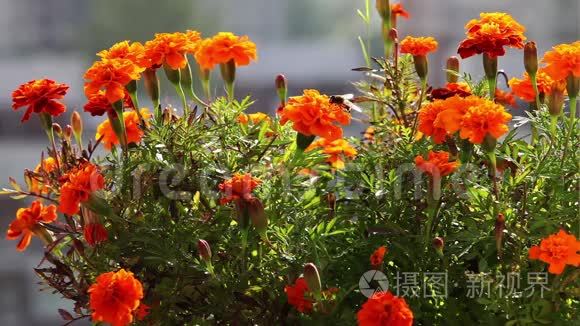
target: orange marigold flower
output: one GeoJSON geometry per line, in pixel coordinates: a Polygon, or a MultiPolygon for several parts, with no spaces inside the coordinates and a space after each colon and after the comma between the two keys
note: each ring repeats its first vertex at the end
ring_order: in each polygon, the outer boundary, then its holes
{"type": "Polygon", "coordinates": [[[406,18],[410,18],[410,15],[405,9],[401,3],[394,3],[396,4],[391,4],[391,16],[400,16],[406,18]]]}
{"type": "Polygon", "coordinates": [[[516,101],[513,93],[511,92],[504,91],[498,88],[497,87],[495,93],[494,97],[494,101],[499,104],[506,106],[517,107],[516,101]]]}
{"type": "Polygon", "coordinates": [[[577,267],[580,265],[580,243],[573,234],[568,234],[565,230],[561,230],[557,233],[549,236],[541,241],[540,245],[532,246],[529,251],[529,258],[536,260],[538,259],[548,264],[549,264],[549,272],[553,274],[561,274],[567,265],[571,265],[577,267]]]}
{"type": "Polygon", "coordinates": [[[101,90],[105,89],[105,95],[110,104],[122,100],[125,96],[125,85],[134,80],[138,80],[144,68],[138,66],[128,59],[116,58],[114,59],[103,59],[94,63],[87,71],[83,77],[86,81],[84,89],[86,97],[90,98],[101,90]]]}
{"type": "Polygon", "coordinates": [[[467,139],[472,143],[477,144],[481,144],[486,135],[489,135],[496,139],[497,139],[509,131],[507,124],[512,118],[511,114],[507,113],[502,105],[490,101],[485,99],[481,99],[480,103],[470,106],[462,117],[460,133],[460,138],[467,139]]]}
{"type": "Polygon", "coordinates": [[[98,223],[90,223],[84,226],[83,232],[85,239],[90,246],[93,247],[108,240],[108,232],[102,224],[98,223]]]}
{"type": "Polygon", "coordinates": [[[107,98],[103,89],[97,92],[92,94],[88,98],[89,101],[84,105],[84,111],[89,113],[93,116],[101,116],[108,112],[114,110],[111,104],[107,98]]]}
{"type": "Polygon", "coordinates": [[[216,64],[223,64],[233,60],[237,66],[244,66],[249,64],[252,60],[256,60],[257,58],[256,44],[249,39],[248,36],[238,36],[229,32],[221,32],[211,38],[201,41],[199,48],[195,54],[195,59],[201,67],[203,69],[211,70],[216,64]]]}
{"type": "Polygon", "coordinates": [[[56,206],[54,205],[45,206],[39,201],[34,201],[29,208],[22,208],[18,209],[15,220],[10,223],[7,233],[7,240],[14,240],[21,236],[22,237],[17,245],[17,251],[24,251],[29,245],[33,235],[37,235],[42,236],[42,227],[39,222],[50,223],[57,219],[56,206]]]}
{"type": "Polygon", "coordinates": [[[401,53],[406,53],[410,54],[414,56],[425,56],[429,53],[435,51],[438,47],[438,42],[432,37],[418,37],[406,36],[400,43],[400,49],[401,53]]]}
{"type": "MultiPolygon", "coordinates": [[[[57,167],[57,162],[55,158],[51,157],[48,157],[35,167],[34,172],[38,174],[41,173],[45,174],[49,174],[55,171],[57,167]]],[[[30,187],[32,192],[40,194],[50,192],[50,187],[42,184],[44,183],[40,181],[35,177],[31,177],[31,183],[30,187]]]]}
{"type": "Polygon", "coordinates": [[[384,259],[384,255],[388,252],[388,249],[384,246],[379,246],[373,253],[370,257],[370,262],[373,267],[379,267],[382,263],[384,259]]]}
{"type": "Polygon", "coordinates": [[[472,95],[471,90],[468,84],[464,82],[459,82],[457,83],[447,83],[445,87],[432,90],[430,96],[430,100],[436,100],[438,99],[443,100],[453,96],[457,95],[461,97],[466,97],[472,95]]]}
{"type": "Polygon", "coordinates": [[[140,281],[134,277],[133,273],[121,269],[117,272],[109,272],[99,275],[89,289],[89,305],[92,312],[92,318],[93,322],[104,322],[109,323],[113,326],[125,326],[132,323],[134,314],[137,310],[143,297],[143,287],[140,281]]]}
{"type": "Polygon", "coordinates": [[[423,134],[431,137],[436,144],[440,144],[445,141],[448,133],[444,126],[439,123],[436,123],[440,114],[441,113],[449,108],[446,102],[442,100],[437,100],[427,104],[422,107],[419,112],[418,120],[419,120],[418,126],[418,130],[423,134]]]}
{"type": "Polygon", "coordinates": [[[354,158],[357,153],[356,149],[351,146],[346,140],[342,139],[337,139],[332,141],[322,138],[317,140],[312,143],[306,148],[305,152],[311,151],[317,148],[322,148],[322,152],[328,156],[327,162],[330,163],[333,168],[338,169],[342,169],[345,167],[344,158],[354,158]]]}
{"type": "Polygon", "coordinates": [[[285,285],[284,291],[288,298],[288,303],[296,308],[300,312],[304,313],[308,313],[312,311],[313,305],[313,301],[305,296],[309,290],[306,281],[304,277],[300,277],[295,281],[294,285],[285,285]]]}
{"type": "Polygon", "coordinates": [[[463,58],[467,58],[476,54],[480,54],[484,53],[492,57],[502,56],[506,53],[504,47],[507,46],[520,49],[524,47],[525,36],[523,35],[525,28],[512,18],[509,14],[503,13],[480,13],[480,19],[474,19],[468,22],[465,27],[466,31],[466,39],[461,42],[458,49],[459,55],[463,58]]]}
{"type": "Polygon", "coordinates": [[[147,41],[144,46],[144,50],[139,60],[140,64],[145,67],[155,69],[160,67],[165,63],[174,70],[181,69],[187,66],[187,54],[192,54],[196,52],[201,40],[200,32],[188,30],[186,33],[177,32],[173,33],[157,33],[153,40],[147,41]]]}
{"type": "MultiPolygon", "coordinates": [[[[127,143],[139,143],[143,137],[144,133],[140,124],[140,119],[137,113],[133,110],[123,112],[123,118],[125,126],[125,130],[127,135],[127,143]]],[[[101,142],[106,149],[109,150],[120,143],[109,119],[108,119],[99,124],[98,128],[94,139],[98,140],[102,138],[101,142]]],[[[146,122],[151,116],[147,107],[140,110],[141,115],[146,122]]]]}
{"type": "Polygon", "coordinates": [[[349,125],[351,117],[341,106],[331,103],[329,97],[325,95],[321,95],[317,90],[304,90],[303,96],[290,97],[287,103],[279,113],[281,117],[281,124],[283,125],[288,121],[293,121],[293,129],[302,134],[308,136],[316,135],[329,140],[335,140],[341,138],[343,134],[342,128],[336,124],[349,125]]]}
{"type": "Polygon", "coordinates": [[[412,312],[404,299],[393,295],[392,293],[387,291],[388,292],[377,292],[363,304],[357,315],[358,325],[361,326],[376,326],[380,325],[397,326],[412,326],[414,317],[412,312]]]}
{"type": "Polygon", "coordinates": [[[244,174],[236,173],[233,177],[225,181],[218,186],[218,189],[225,195],[220,200],[221,205],[228,203],[232,201],[238,201],[240,200],[249,201],[253,199],[252,193],[254,189],[258,187],[262,182],[258,179],[253,177],[248,173],[244,174]]]}
{"type": "MultiPolygon", "coordinates": [[[[533,88],[531,80],[528,74],[525,71],[521,79],[516,78],[512,78],[508,83],[514,94],[526,102],[531,103],[535,102],[535,92],[533,88]]],[[[538,90],[539,93],[543,93],[547,96],[551,92],[551,88],[553,81],[551,77],[541,68],[536,75],[538,90]]]]}
{"type": "Polygon", "coordinates": [[[270,123],[271,119],[268,115],[261,112],[257,112],[257,113],[246,114],[244,113],[240,113],[236,119],[239,123],[247,125],[250,122],[255,125],[265,122],[270,123]]]}
{"type": "Polygon", "coordinates": [[[103,50],[97,53],[97,57],[98,56],[104,59],[127,59],[133,62],[133,63],[137,63],[143,52],[144,48],[142,44],[138,42],[131,43],[128,41],[123,41],[115,44],[108,50],[103,50]]]}
{"type": "Polygon", "coordinates": [[[96,166],[91,163],[87,162],[74,169],[62,177],[62,183],[60,191],[60,203],[57,209],[62,213],[70,215],[74,215],[78,213],[80,209],[80,204],[89,200],[92,193],[96,191],[104,188],[105,184],[104,178],[96,166]]]}
{"type": "Polygon", "coordinates": [[[554,80],[561,80],[566,79],[570,74],[577,78],[580,77],[580,41],[575,41],[574,43],[568,44],[561,44],[553,47],[550,51],[546,52],[542,60],[546,65],[545,70],[554,80]]]}
{"type": "Polygon", "coordinates": [[[459,167],[460,163],[457,161],[449,161],[450,154],[445,151],[429,151],[427,160],[426,161],[422,155],[418,155],[415,159],[415,163],[417,168],[432,176],[437,177],[435,176],[442,177],[449,175],[455,171],[459,167]]]}
{"type": "Polygon", "coordinates": [[[24,122],[28,120],[33,112],[38,113],[46,113],[52,116],[58,116],[63,113],[66,109],[65,105],[57,100],[64,98],[69,87],[65,84],[59,84],[52,80],[46,79],[39,80],[33,80],[19,86],[12,94],[12,98],[13,102],[12,107],[15,111],[22,107],[28,107],[20,122],[24,122]]]}

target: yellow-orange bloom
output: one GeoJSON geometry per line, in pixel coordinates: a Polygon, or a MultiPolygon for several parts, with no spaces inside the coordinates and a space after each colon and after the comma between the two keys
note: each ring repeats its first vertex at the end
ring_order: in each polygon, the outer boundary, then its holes
{"type": "Polygon", "coordinates": [[[197,50],[201,39],[200,32],[188,30],[184,33],[179,32],[171,33],[157,33],[153,40],[147,41],[144,46],[144,50],[139,60],[140,64],[145,67],[155,69],[160,67],[165,63],[174,70],[185,68],[187,64],[186,54],[194,54],[197,50]]]}
{"type": "Polygon", "coordinates": [[[237,66],[242,66],[247,65],[253,60],[257,59],[256,45],[246,36],[238,36],[229,32],[221,32],[214,36],[214,37],[203,40],[200,44],[199,48],[195,54],[195,59],[201,67],[203,69],[211,70],[215,65],[223,64],[233,60],[237,66]]]}
{"type": "Polygon", "coordinates": [[[542,60],[546,65],[545,70],[554,80],[561,80],[565,79],[572,74],[575,78],[580,78],[580,41],[575,42],[570,44],[561,44],[553,47],[550,51],[546,52],[542,60]]]}
{"type": "Polygon", "coordinates": [[[338,139],[331,141],[323,138],[313,142],[306,148],[305,152],[311,151],[317,148],[322,148],[322,152],[328,156],[327,162],[330,163],[333,168],[338,169],[343,169],[345,166],[344,158],[354,158],[357,153],[356,149],[351,146],[346,140],[342,139],[338,139]]]}
{"type": "Polygon", "coordinates": [[[509,14],[503,13],[480,13],[480,19],[474,19],[468,22],[465,27],[467,38],[460,43],[458,51],[459,55],[463,58],[467,58],[476,54],[480,54],[484,53],[492,57],[502,56],[506,53],[504,47],[507,46],[520,49],[524,47],[525,36],[523,35],[525,28],[516,21],[509,14]]]}
{"type": "Polygon", "coordinates": [[[134,80],[138,80],[144,68],[138,66],[128,59],[114,58],[116,59],[103,59],[94,63],[87,71],[83,77],[86,81],[84,89],[87,99],[99,93],[100,90],[104,89],[106,98],[110,103],[114,103],[125,98],[125,85],[134,80]]]}
{"type": "Polygon", "coordinates": [[[452,173],[459,167],[460,163],[457,161],[449,161],[450,154],[445,151],[429,151],[427,160],[422,156],[420,155],[415,158],[415,163],[417,168],[432,176],[437,177],[443,177],[448,175],[452,173]]]}
{"type": "Polygon", "coordinates": [[[14,240],[21,236],[22,236],[17,246],[17,251],[24,251],[29,245],[33,235],[40,235],[42,227],[39,223],[41,222],[48,223],[55,221],[57,217],[55,205],[44,206],[40,201],[34,201],[29,208],[22,208],[18,209],[16,219],[10,223],[7,233],[7,240],[14,240]]]}
{"type": "Polygon", "coordinates": [[[253,199],[252,193],[254,189],[258,187],[262,183],[259,179],[252,177],[251,174],[247,173],[246,174],[236,173],[233,177],[225,181],[218,186],[218,189],[225,195],[219,200],[222,205],[227,203],[231,201],[236,201],[240,200],[249,201],[253,199]]]}
{"type": "Polygon", "coordinates": [[[108,49],[98,52],[97,55],[103,59],[127,59],[136,64],[137,64],[139,58],[144,50],[143,44],[136,42],[131,43],[128,41],[123,41],[115,44],[108,49]]]}
{"type": "Polygon", "coordinates": [[[267,114],[261,112],[257,112],[255,113],[248,114],[242,113],[239,114],[236,120],[240,123],[245,125],[251,122],[251,123],[255,125],[259,124],[263,122],[270,123],[271,119],[270,118],[267,114]]]}
{"type": "MultiPolygon", "coordinates": [[[[33,171],[38,174],[42,172],[45,174],[49,174],[56,170],[57,166],[57,162],[55,158],[51,157],[47,157],[47,158],[43,160],[40,164],[39,163],[33,171]]],[[[45,185],[40,181],[36,178],[34,176],[31,180],[31,192],[38,193],[38,194],[47,193],[51,190],[47,185],[45,185]]]]}
{"type": "Polygon", "coordinates": [[[401,53],[406,53],[410,54],[414,56],[425,56],[429,53],[435,51],[438,47],[438,42],[432,37],[418,37],[406,36],[400,43],[400,49],[401,53]]]}
{"type": "Polygon", "coordinates": [[[117,272],[109,272],[99,275],[89,289],[89,305],[92,311],[92,318],[93,322],[105,322],[115,326],[125,326],[132,323],[140,305],[143,295],[143,287],[140,281],[134,277],[133,273],[121,269],[117,272]]]}
{"type": "Polygon", "coordinates": [[[79,212],[81,203],[89,201],[91,194],[96,191],[104,188],[105,185],[105,181],[97,166],[91,163],[86,162],[68,172],[68,173],[61,177],[60,202],[58,209],[62,213],[70,215],[74,215],[79,212]]]}
{"type": "Polygon", "coordinates": [[[549,264],[549,272],[553,274],[561,274],[567,265],[571,265],[576,267],[580,266],[580,243],[573,234],[568,234],[565,230],[561,230],[557,233],[549,236],[541,241],[540,245],[532,246],[529,251],[529,258],[536,260],[538,259],[549,264]]]}
{"type": "MultiPolygon", "coordinates": [[[[123,112],[123,119],[125,124],[125,128],[127,136],[127,143],[139,143],[144,135],[144,131],[141,128],[139,115],[133,110],[123,112]]],[[[110,121],[107,119],[98,126],[95,138],[97,140],[102,138],[101,141],[105,148],[109,150],[113,147],[119,144],[119,139],[114,131],[110,121]]],[[[148,109],[144,108],[140,110],[141,115],[146,122],[151,116],[148,109]]]]}
{"type": "Polygon", "coordinates": [[[303,96],[290,97],[287,103],[279,113],[281,117],[281,124],[283,125],[289,121],[293,121],[293,129],[302,134],[308,136],[319,136],[330,141],[342,138],[343,133],[342,128],[337,125],[349,125],[351,117],[350,114],[344,110],[341,106],[331,103],[329,97],[321,94],[316,90],[304,90],[303,96]]]}
{"type": "Polygon", "coordinates": [[[55,81],[47,79],[43,79],[39,80],[33,80],[19,86],[12,94],[13,103],[12,107],[15,111],[22,107],[28,107],[20,122],[24,122],[28,120],[33,112],[38,113],[45,113],[54,116],[58,116],[66,110],[65,105],[58,100],[64,98],[69,87],[68,85],[56,83],[55,81]]]}
{"type": "Polygon", "coordinates": [[[472,143],[477,144],[481,144],[486,135],[489,135],[496,139],[497,139],[509,131],[507,124],[512,118],[511,114],[507,113],[502,105],[486,100],[482,100],[481,102],[468,108],[461,121],[460,138],[467,139],[472,143]]]}
{"type": "MultiPolygon", "coordinates": [[[[535,102],[535,92],[533,88],[531,80],[528,74],[524,71],[523,77],[520,79],[513,77],[508,83],[514,94],[526,102],[530,103],[535,102]]],[[[546,95],[550,94],[553,82],[552,78],[541,69],[536,73],[537,84],[538,88],[538,92],[546,95]]]]}

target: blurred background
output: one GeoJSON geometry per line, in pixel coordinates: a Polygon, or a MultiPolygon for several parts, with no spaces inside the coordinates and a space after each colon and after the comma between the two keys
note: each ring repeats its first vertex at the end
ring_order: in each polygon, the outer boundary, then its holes
{"type": "MultiPolygon", "coordinates": [[[[147,41],[156,32],[169,32],[195,29],[208,36],[220,31],[231,31],[237,34],[247,34],[258,46],[259,62],[239,69],[236,95],[251,94],[257,101],[253,110],[273,113],[276,103],[273,81],[276,74],[283,73],[287,76],[291,95],[299,94],[303,88],[316,88],[327,94],[353,93],[352,83],[362,77],[349,69],[364,66],[357,36],[368,37],[365,25],[357,14],[356,9],[364,11],[365,0],[346,1],[326,0],[164,0],[0,0],[0,172],[0,185],[8,187],[8,177],[12,176],[20,182],[24,168],[32,169],[39,163],[41,151],[47,146],[36,115],[25,126],[19,123],[23,110],[15,113],[11,109],[11,92],[21,84],[33,79],[48,78],[69,84],[71,88],[65,100],[69,113],[76,109],[81,111],[85,100],[82,90],[84,72],[95,59],[94,53],[122,40],[147,41]]],[[[464,24],[481,12],[498,11],[508,12],[527,28],[526,37],[537,42],[540,54],[557,43],[568,43],[579,39],[580,2],[576,0],[547,1],[543,0],[401,0],[412,17],[408,20],[400,18],[398,25],[400,39],[407,35],[432,35],[439,41],[439,50],[430,57],[430,83],[438,87],[445,81],[443,68],[446,57],[455,54],[457,45],[464,37],[464,24]]],[[[32,269],[40,260],[43,251],[37,238],[25,253],[15,251],[16,242],[0,239],[0,326],[36,325],[59,325],[63,323],[57,314],[57,307],[69,308],[70,304],[47,292],[39,292],[38,279],[32,269]]],[[[26,204],[0,196],[0,230],[2,238],[17,208],[26,204]]],[[[501,58],[500,66],[509,76],[520,75],[523,70],[521,51],[509,50],[506,56],[501,58]]],[[[374,45],[372,55],[380,56],[382,52],[378,14],[374,11],[374,0],[370,0],[373,20],[370,35],[374,45]]],[[[462,61],[462,70],[479,77],[483,74],[480,56],[462,61]]],[[[85,118],[86,137],[94,135],[95,127],[103,118],[85,118]]],[[[179,103],[168,86],[161,91],[166,103],[179,103]]],[[[358,135],[360,127],[351,129],[349,135],[358,135]]],[[[68,120],[68,115],[59,120],[65,126],[68,120]]]]}

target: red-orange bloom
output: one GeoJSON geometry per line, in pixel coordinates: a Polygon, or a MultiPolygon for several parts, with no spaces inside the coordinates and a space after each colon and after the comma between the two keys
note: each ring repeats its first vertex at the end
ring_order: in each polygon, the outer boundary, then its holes
{"type": "Polygon", "coordinates": [[[384,259],[385,254],[389,251],[388,250],[385,246],[379,246],[373,253],[370,257],[370,262],[373,267],[379,267],[382,263],[384,259]]]}
{"type": "Polygon", "coordinates": [[[415,163],[417,168],[432,176],[443,177],[449,175],[455,171],[459,167],[460,163],[457,161],[449,161],[450,154],[445,151],[429,151],[427,160],[426,161],[422,155],[418,155],[415,159],[415,163]]]}
{"type": "Polygon", "coordinates": [[[108,50],[103,50],[97,53],[97,57],[98,56],[104,59],[127,59],[133,62],[133,63],[137,63],[144,50],[143,44],[136,42],[131,43],[128,41],[123,41],[115,44],[108,50]]]}
{"type": "Polygon", "coordinates": [[[489,135],[496,139],[497,139],[509,131],[507,124],[512,118],[511,114],[507,113],[502,105],[490,101],[485,99],[481,99],[480,103],[470,106],[462,118],[460,133],[460,138],[467,139],[472,143],[477,144],[481,144],[486,135],[489,135]]]}
{"type": "Polygon", "coordinates": [[[65,84],[59,84],[52,80],[46,79],[42,79],[40,80],[33,80],[19,86],[12,94],[13,103],[12,107],[15,111],[22,107],[27,107],[27,110],[21,120],[23,122],[28,120],[33,112],[38,113],[46,113],[52,116],[57,116],[66,111],[65,105],[57,100],[64,98],[69,87],[65,84]]]}
{"type": "Polygon", "coordinates": [[[303,96],[290,97],[286,105],[279,113],[281,117],[281,124],[283,125],[289,121],[293,121],[293,129],[302,134],[308,136],[316,135],[329,140],[334,140],[342,138],[343,133],[342,128],[336,124],[348,125],[352,116],[337,104],[330,103],[330,99],[327,95],[322,95],[316,90],[304,90],[303,96]]]}
{"type": "Polygon", "coordinates": [[[494,99],[495,102],[504,106],[518,107],[517,106],[516,101],[513,93],[511,92],[504,91],[498,88],[496,88],[494,99]]]}
{"type": "Polygon", "coordinates": [[[103,89],[97,92],[92,94],[88,97],[88,102],[84,106],[84,111],[89,113],[93,116],[101,116],[110,111],[113,111],[113,107],[107,98],[103,89]]]}
{"type": "Polygon", "coordinates": [[[195,54],[195,58],[202,69],[210,70],[217,64],[223,64],[233,60],[237,66],[243,66],[247,65],[253,60],[257,59],[256,45],[246,36],[236,36],[235,34],[227,32],[221,32],[211,38],[201,41],[199,48],[195,54]]]}
{"type": "Polygon", "coordinates": [[[545,53],[544,57],[542,60],[546,65],[545,70],[553,79],[558,80],[566,79],[568,76],[572,75],[577,78],[580,77],[580,41],[569,44],[561,44],[553,47],[553,49],[545,53]]]}
{"type": "Polygon", "coordinates": [[[431,100],[443,100],[457,95],[461,97],[466,97],[472,95],[471,90],[468,84],[464,82],[460,82],[456,83],[447,83],[445,87],[431,90],[431,100]]]}
{"type": "Polygon", "coordinates": [[[84,89],[86,97],[90,99],[93,95],[98,94],[100,90],[105,90],[105,95],[110,104],[122,100],[125,96],[125,85],[132,81],[140,79],[140,73],[145,69],[133,63],[130,59],[114,58],[116,59],[103,59],[94,63],[87,71],[84,76],[86,81],[84,89]]]}
{"type": "Polygon", "coordinates": [[[432,37],[418,37],[406,36],[400,43],[400,49],[401,53],[406,53],[410,54],[414,56],[425,56],[429,53],[435,51],[438,47],[438,42],[432,37]]]}
{"type": "Polygon", "coordinates": [[[109,272],[99,275],[89,289],[89,305],[92,311],[92,322],[105,322],[115,326],[125,326],[132,323],[137,310],[143,297],[143,287],[140,281],[133,276],[135,275],[122,269],[117,272],[109,272]]]}
{"type": "MultiPolygon", "coordinates": [[[[123,116],[127,138],[127,143],[139,143],[144,136],[144,132],[140,125],[141,121],[138,115],[135,111],[124,111],[123,116]]],[[[102,138],[101,142],[106,149],[109,150],[120,143],[109,119],[107,119],[98,125],[95,139],[97,140],[102,138]]],[[[143,107],[140,111],[142,117],[146,121],[152,116],[147,109],[143,107]]]]}
{"type": "Polygon", "coordinates": [[[108,240],[108,233],[102,224],[98,223],[90,223],[85,225],[83,231],[84,236],[86,241],[92,247],[93,247],[108,240]]]}
{"type": "Polygon", "coordinates": [[[179,32],[171,33],[157,33],[153,40],[147,41],[144,46],[144,51],[139,59],[140,65],[149,68],[157,68],[161,66],[165,63],[174,70],[181,69],[187,66],[187,53],[194,54],[197,50],[201,39],[200,32],[188,30],[184,33],[179,32]]]}
{"type": "Polygon", "coordinates": [[[24,251],[29,245],[33,235],[39,235],[43,228],[39,223],[41,222],[50,223],[56,220],[57,216],[55,205],[44,206],[40,201],[34,201],[29,208],[22,208],[18,209],[15,220],[10,223],[7,233],[7,240],[14,240],[21,236],[22,237],[17,245],[17,251],[24,251]]]}
{"type": "Polygon", "coordinates": [[[363,304],[357,315],[358,325],[363,326],[412,326],[414,317],[412,312],[404,299],[393,295],[391,292],[377,292],[363,304]]]}
{"type": "Polygon", "coordinates": [[[151,309],[150,306],[147,305],[141,302],[141,303],[135,313],[135,316],[138,321],[141,321],[145,319],[149,314],[151,309]]]}
{"type": "Polygon", "coordinates": [[[345,166],[344,158],[354,158],[357,153],[356,149],[351,146],[346,140],[342,139],[337,139],[333,141],[328,140],[323,138],[317,140],[312,143],[306,148],[305,152],[311,151],[317,148],[322,148],[322,152],[328,156],[327,162],[330,163],[333,168],[338,169],[343,169],[345,166]]]}
{"type": "Polygon", "coordinates": [[[549,272],[553,274],[561,274],[567,265],[571,265],[577,267],[580,265],[580,243],[573,234],[568,234],[565,230],[561,230],[557,233],[549,236],[541,241],[540,245],[532,246],[529,251],[529,258],[536,260],[538,259],[548,264],[549,264],[549,272]]]}
{"type": "Polygon", "coordinates": [[[288,298],[288,303],[296,308],[300,312],[304,313],[308,313],[312,311],[313,305],[313,301],[305,296],[309,290],[306,281],[302,276],[296,280],[294,285],[286,285],[284,290],[288,298]]]}
{"type": "MultiPolygon", "coordinates": [[[[524,71],[523,78],[520,79],[516,78],[512,78],[508,83],[514,94],[526,102],[530,103],[535,102],[535,92],[533,88],[531,80],[528,74],[524,71]]],[[[553,82],[552,78],[541,69],[536,73],[538,92],[547,95],[551,93],[551,89],[553,82]]]]}
{"type": "Polygon", "coordinates": [[[96,191],[104,188],[105,184],[104,178],[98,169],[98,167],[88,162],[87,162],[73,169],[61,178],[63,183],[60,190],[60,203],[58,210],[64,214],[73,215],[78,213],[80,209],[80,204],[89,200],[92,193],[96,191]]]}
{"type": "Polygon", "coordinates": [[[460,43],[458,51],[459,55],[463,58],[467,58],[476,54],[480,54],[484,53],[492,57],[503,56],[505,52],[504,46],[522,49],[526,38],[523,34],[526,29],[516,21],[509,14],[503,13],[480,13],[480,19],[474,19],[468,22],[465,27],[467,38],[460,43]]]}
{"type": "Polygon", "coordinates": [[[400,16],[406,18],[410,18],[410,15],[405,9],[401,3],[394,3],[396,4],[391,4],[391,15],[394,16],[400,16]]]}
{"type": "Polygon", "coordinates": [[[233,177],[225,181],[218,186],[218,189],[222,192],[224,196],[219,200],[222,205],[232,201],[236,201],[240,200],[249,201],[253,199],[252,193],[254,189],[258,187],[262,182],[258,179],[253,177],[248,173],[244,174],[236,173],[233,177]]]}

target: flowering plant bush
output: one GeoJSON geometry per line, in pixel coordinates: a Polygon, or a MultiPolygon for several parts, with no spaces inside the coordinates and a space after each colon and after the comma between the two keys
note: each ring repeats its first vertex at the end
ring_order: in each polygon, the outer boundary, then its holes
{"type": "MultiPolygon", "coordinates": [[[[66,111],[63,99],[69,86],[45,79],[28,82],[13,92],[14,109],[25,108],[24,121],[38,115],[50,142],[36,169],[25,171],[25,186],[11,179],[12,188],[1,192],[16,199],[33,198],[32,205],[19,210],[7,230],[7,239],[18,240],[17,250],[24,251],[35,235],[46,244],[44,259],[35,271],[44,284],[75,303],[73,311],[59,310],[66,324],[85,318],[114,325],[280,324],[441,325],[505,325],[570,324],[578,321],[580,254],[578,207],[578,174],[576,104],[580,79],[580,42],[557,45],[538,60],[534,42],[525,43],[525,28],[506,13],[485,13],[466,24],[466,38],[459,46],[460,57],[482,55],[485,75],[481,82],[460,71],[457,56],[446,61],[447,85],[427,86],[428,70],[440,65],[427,62],[429,54],[438,48],[433,37],[407,37],[398,43],[397,16],[410,17],[401,5],[379,0],[375,3],[383,22],[384,58],[370,58],[368,43],[360,39],[367,66],[354,69],[365,73],[354,96],[329,96],[313,89],[288,98],[285,76],[275,77],[275,89],[281,102],[275,115],[244,112],[254,106],[250,97],[235,98],[235,74],[257,58],[256,45],[247,37],[225,32],[204,40],[197,31],[158,34],[145,44],[125,41],[98,53],[99,59],[85,72],[86,113],[106,117],[93,140],[85,144],[81,116],[75,111],[70,125],[63,128],[51,120],[66,111]],[[507,47],[523,50],[525,78],[510,80],[511,91],[498,89],[498,67],[507,47]],[[160,102],[160,79],[164,73],[181,100],[181,111],[160,102]],[[343,127],[356,118],[370,124],[362,139],[344,137],[343,127]],[[219,66],[226,96],[212,95],[211,72],[219,66]],[[142,107],[137,89],[143,85],[153,110],[142,107]],[[528,112],[516,106],[512,92],[531,106],[528,112]],[[195,94],[193,76],[199,76],[204,96],[195,94]],[[102,158],[93,155],[99,145],[109,152],[102,158]]],[[[368,4],[364,20],[371,20],[368,4]]]]}

